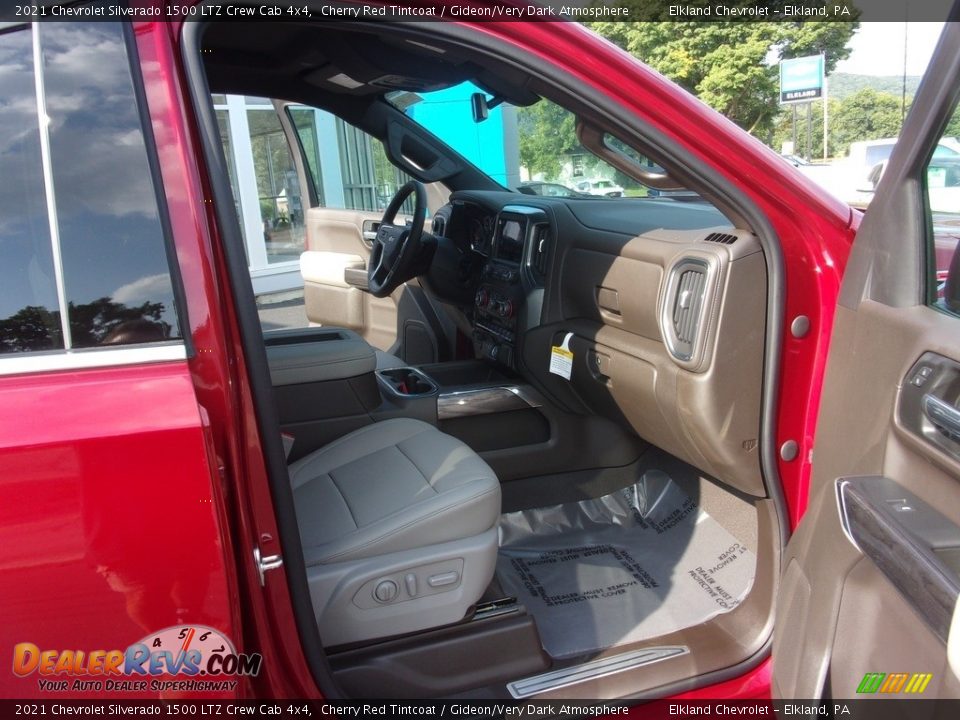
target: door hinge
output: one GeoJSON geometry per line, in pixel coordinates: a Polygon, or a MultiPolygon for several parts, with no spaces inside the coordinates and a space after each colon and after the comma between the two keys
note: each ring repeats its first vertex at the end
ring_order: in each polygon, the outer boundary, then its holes
{"type": "Polygon", "coordinates": [[[283,564],[282,556],[276,555],[262,556],[259,547],[255,547],[253,553],[255,562],[258,572],[260,585],[265,587],[265,572],[280,568],[283,564]]]}

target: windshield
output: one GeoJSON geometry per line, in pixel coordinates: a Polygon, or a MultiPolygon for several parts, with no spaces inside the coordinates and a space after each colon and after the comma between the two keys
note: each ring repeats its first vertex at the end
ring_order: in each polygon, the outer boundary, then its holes
{"type": "Polygon", "coordinates": [[[444,90],[417,93],[404,91],[388,93],[387,100],[502,185],[527,194],[606,197],[644,197],[650,194],[647,188],[594,155],[580,144],[575,132],[576,118],[572,113],[544,98],[529,107],[517,107],[505,102],[490,108],[487,120],[474,122],[471,96],[482,91],[476,85],[466,82],[444,90]]]}

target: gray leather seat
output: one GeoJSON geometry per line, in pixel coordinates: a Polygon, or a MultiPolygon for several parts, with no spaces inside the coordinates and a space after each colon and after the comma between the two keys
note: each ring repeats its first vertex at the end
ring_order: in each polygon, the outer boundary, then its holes
{"type": "Polygon", "coordinates": [[[459,621],[480,597],[493,575],[497,549],[496,525],[500,511],[500,484],[490,467],[464,444],[421,421],[395,418],[362,428],[291,464],[290,473],[311,592],[322,638],[327,646],[409,632],[459,621]]]}

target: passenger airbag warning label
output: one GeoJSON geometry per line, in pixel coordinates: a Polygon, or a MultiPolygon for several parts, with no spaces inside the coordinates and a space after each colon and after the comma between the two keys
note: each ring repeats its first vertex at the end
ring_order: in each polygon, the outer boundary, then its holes
{"type": "Polygon", "coordinates": [[[560,346],[552,346],[549,372],[560,376],[567,380],[571,379],[574,354],[569,348],[569,344],[574,334],[568,332],[560,346]]]}

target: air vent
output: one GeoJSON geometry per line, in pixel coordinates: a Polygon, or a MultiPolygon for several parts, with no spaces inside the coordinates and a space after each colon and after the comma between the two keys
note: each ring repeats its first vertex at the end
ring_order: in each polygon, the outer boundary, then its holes
{"type": "Polygon", "coordinates": [[[548,264],[550,244],[550,230],[548,225],[536,225],[533,237],[533,245],[531,263],[536,272],[542,277],[546,276],[548,268],[548,264]]]}
{"type": "Polygon", "coordinates": [[[703,301],[706,278],[704,272],[692,269],[688,269],[681,272],[674,303],[673,322],[677,340],[683,344],[692,346],[696,338],[703,301]]]}
{"type": "Polygon", "coordinates": [[[431,233],[436,237],[443,237],[445,232],[446,220],[444,216],[437,216],[432,219],[431,233]]]}
{"type": "Polygon", "coordinates": [[[698,356],[701,350],[702,338],[701,328],[712,293],[710,289],[713,272],[710,263],[699,258],[685,257],[673,265],[669,272],[665,290],[665,301],[661,307],[660,326],[666,346],[673,357],[682,363],[689,363],[695,367],[699,364],[698,356]]]}
{"type": "Polygon", "coordinates": [[[703,240],[706,242],[713,242],[728,245],[732,245],[738,239],[736,235],[725,233],[711,233],[703,240]]]}

